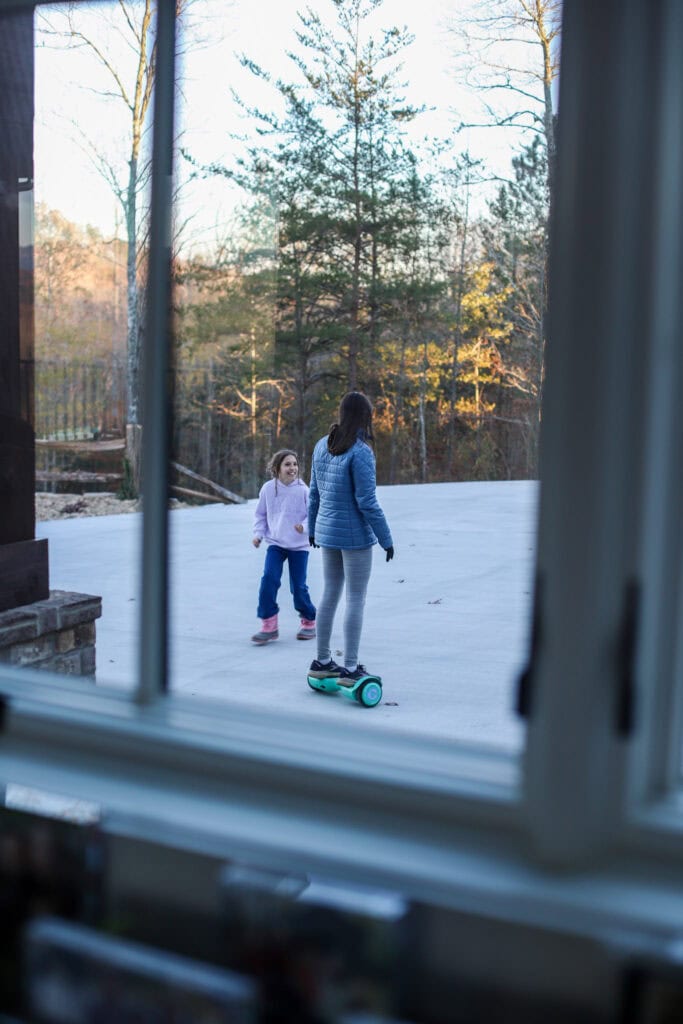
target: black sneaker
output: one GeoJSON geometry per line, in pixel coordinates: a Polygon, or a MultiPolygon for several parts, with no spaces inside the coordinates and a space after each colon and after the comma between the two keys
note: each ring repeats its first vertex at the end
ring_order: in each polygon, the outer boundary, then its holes
{"type": "Polygon", "coordinates": [[[339,683],[346,686],[352,686],[359,680],[365,676],[370,674],[364,666],[359,663],[354,671],[343,668],[341,669],[339,675],[339,683]]]}
{"type": "Polygon", "coordinates": [[[307,674],[313,678],[322,679],[340,676],[344,670],[333,661],[323,663],[315,659],[311,664],[307,674]]]}

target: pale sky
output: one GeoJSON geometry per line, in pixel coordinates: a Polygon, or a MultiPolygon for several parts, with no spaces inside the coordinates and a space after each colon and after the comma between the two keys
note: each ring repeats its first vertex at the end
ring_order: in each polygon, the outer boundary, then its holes
{"type": "MultiPolygon", "coordinates": [[[[243,52],[277,76],[291,77],[295,70],[285,51],[297,45],[292,31],[304,0],[201,0],[191,9],[197,25],[183,62],[183,145],[202,162],[229,160],[232,145],[228,135],[241,124],[229,91],[232,85],[244,92],[254,86],[253,77],[238,65],[235,52],[243,52]]],[[[36,199],[58,209],[75,222],[94,224],[106,233],[121,232],[120,211],[111,191],[84,151],[84,137],[98,139],[98,145],[114,152],[125,128],[122,104],[109,103],[92,90],[107,86],[95,64],[81,55],[38,48],[36,64],[36,199]]],[[[476,98],[459,86],[453,73],[453,37],[445,27],[472,0],[387,0],[373,17],[379,28],[405,24],[416,37],[404,58],[404,76],[410,87],[407,97],[412,104],[436,107],[420,117],[414,129],[420,135],[455,137],[455,127],[462,118],[475,119],[476,98]]],[[[186,206],[194,215],[187,236],[186,247],[208,247],[225,234],[236,195],[222,179],[194,184],[185,195],[186,206]]],[[[520,136],[491,129],[469,130],[456,137],[456,148],[485,158],[492,170],[503,175],[509,171],[513,145],[519,144],[520,136]]],[[[268,103],[269,91],[263,89],[253,95],[268,103]]],[[[313,0],[322,14],[331,5],[313,0]]],[[[99,13],[113,6],[110,2],[96,5],[99,13]]]]}

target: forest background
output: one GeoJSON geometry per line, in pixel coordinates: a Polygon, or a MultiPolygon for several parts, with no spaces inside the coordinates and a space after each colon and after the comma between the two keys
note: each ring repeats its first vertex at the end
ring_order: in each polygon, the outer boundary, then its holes
{"type": "MultiPolygon", "coordinates": [[[[174,234],[175,388],[174,460],[246,498],[257,494],[270,453],[283,446],[298,450],[305,474],[312,447],[333,421],[340,396],[351,387],[365,391],[374,403],[379,483],[532,478],[536,476],[546,338],[548,220],[552,201],[560,15],[558,0],[489,0],[485,3],[442,2],[438,32],[453,75],[480,103],[464,112],[435,97],[447,114],[438,133],[423,131],[430,105],[417,102],[403,66],[415,38],[402,24],[391,21],[395,0],[325,0],[300,10],[281,48],[286,63],[269,69],[247,53],[234,57],[233,86],[215,83],[212,102],[236,112],[231,128],[196,138],[188,115],[191,61],[216,49],[215,27],[205,0],[177,0],[181,50],[174,234]],[[467,147],[469,125],[510,136],[504,168],[467,147]],[[206,219],[223,188],[230,213],[206,219]]],[[[155,63],[153,0],[121,0],[114,4],[45,7],[37,24],[38,68],[41,47],[73,91],[58,126],[76,143],[109,190],[118,213],[113,225],[82,225],[36,194],[35,231],[36,437],[53,443],[128,438],[139,432],[144,401],[138,371],[143,337],[150,125],[155,63]],[[83,92],[101,114],[93,123],[83,92]]],[[[38,81],[39,112],[44,124],[54,115],[38,81]]],[[[40,183],[41,140],[37,127],[37,179],[40,183]]],[[[236,45],[222,39],[223,52],[235,53],[236,45]]]]}

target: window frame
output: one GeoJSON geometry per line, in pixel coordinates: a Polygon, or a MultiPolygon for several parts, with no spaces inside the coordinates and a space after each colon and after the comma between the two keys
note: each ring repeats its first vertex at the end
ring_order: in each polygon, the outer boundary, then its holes
{"type": "Polygon", "coordinates": [[[564,9],[560,149],[551,270],[551,336],[542,446],[538,571],[543,648],[536,659],[536,709],[528,728],[524,786],[538,855],[558,867],[573,867],[636,850],[659,858],[681,853],[680,774],[683,712],[682,651],[676,628],[681,612],[681,543],[679,523],[683,498],[677,461],[683,435],[675,394],[683,373],[680,341],[683,313],[680,297],[683,145],[679,122],[683,85],[675,51],[683,38],[683,11],[666,1],[652,5],[635,0],[626,4],[570,4],[564,9]],[[575,395],[588,396],[577,421],[575,395]]]}
{"type": "Polygon", "coordinates": [[[683,94],[683,75],[673,49],[683,36],[683,13],[674,5],[670,13],[672,28],[663,38],[663,67],[658,131],[659,143],[655,159],[661,169],[661,185],[654,211],[656,230],[652,254],[657,270],[652,312],[652,370],[648,395],[649,421],[643,559],[651,574],[651,592],[643,607],[643,640],[639,654],[639,674],[642,680],[648,675],[658,681],[656,688],[641,686],[643,728],[635,743],[632,798],[642,804],[665,797],[680,787],[683,744],[683,687],[675,681],[683,679],[683,636],[672,644],[682,612],[683,548],[679,513],[683,505],[683,488],[677,456],[683,449],[683,420],[677,413],[677,383],[683,375],[683,353],[679,342],[683,331],[683,313],[678,284],[683,267],[683,251],[680,229],[683,219],[683,135],[680,122],[680,98],[683,94]]]}
{"type": "MultiPolygon", "coordinates": [[[[665,130],[683,95],[683,78],[675,63],[683,36],[683,12],[672,2],[579,0],[565,6],[557,203],[553,212],[551,337],[544,408],[535,643],[529,671],[529,716],[520,779],[515,758],[488,750],[446,749],[413,737],[370,734],[366,750],[358,746],[359,731],[335,725],[334,734],[286,713],[260,712],[257,744],[251,711],[211,706],[166,693],[168,509],[170,234],[173,135],[175,3],[161,0],[158,6],[158,78],[155,90],[150,265],[145,365],[144,506],[140,670],[135,700],[90,685],[0,668],[0,684],[8,699],[0,749],[0,778],[49,788],[58,779],[79,783],[88,797],[96,781],[113,800],[108,827],[168,834],[169,840],[321,865],[353,876],[376,877],[424,891],[449,891],[452,899],[511,900],[517,908],[533,889],[542,905],[558,907],[573,889],[563,873],[596,871],[605,863],[622,864],[621,895],[649,857],[665,858],[679,886],[683,827],[672,768],[683,730],[682,688],[673,682],[683,656],[680,644],[662,670],[651,638],[636,646],[637,626],[651,628],[665,596],[676,598],[669,621],[679,618],[681,543],[676,537],[675,561],[667,560],[666,540],[675,537],[675,515],[668,516],[653,554],[654,523],[661,522],[662,494],[681,505],[675,458],[682,437],[673,399],[683,360],[675,344],[682,306],[675,291],[682,244],[667,234],[671,200],[680,224],[683,145],[679,127],[672,144],[665,130]],[[224,809],[227,821],[201,824],[193,810],[192,784],[224,809]],[[655,415],[663,377],[659,362],[664,349],[672,366],[667,408],[655,415]],[[266,824],[289,820],[292,833],[265,837],[266,824]],[[669,459],[653,457],[666,438],[672,443],[669,459]],[[353,750],[355,758],[330,759],[330,750],[353,750]],[[649,432],[638,429],[631,408],[642,412],[649,432]],[[666,40],[663,69],[656,64],[660,38],[666,40]],[[608,125],[600,118],[611,101],[616,115],[608,125]],[[584,395],[583,415],[577,418],[574,395],[584,395]],[[660,195],[655,229],[648,212],[660,195]],[[642,595],[640,606],[628,602],[634,591],[642,595]],[[670,260],[670,276],[655,280],[670,260]],[[482,776],[466,773],[477,762],[482,776]],[[641,144],[645,127],[651,146],[641,144]]],[[[35,6],[27,0],[10,0],[0,11],[35,6]]],[[[603,885],[604,907],[618,913],[603,885]]]]}

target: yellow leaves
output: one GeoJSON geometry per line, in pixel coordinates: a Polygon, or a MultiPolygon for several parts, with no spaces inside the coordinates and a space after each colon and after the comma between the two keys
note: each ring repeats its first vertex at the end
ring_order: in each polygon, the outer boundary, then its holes
{"type": "Polygon", "coordinates": [[[433,338],[414,341],[394,337],[383,339],[378,350],[379,359],[381,364],[394,380],[396,389],[403,390],[409,403],[411,394],[417,395],[421,384],[425,389],[425,396],[428,401],[437,399],[449,358],[444,343],[433,338]]]}
{"type": "Polygon", "coordinates": [[[509,338],[513,325],[507,317],[507,308],[513,289],[509,286],[495,290],[494,265],[490,262],[484,262],[477,267],[468,275],[467,288],[461,299],[461,336],[481,340],[506,342],[509,338]]]}
{"type": "Polygon", "coordinates": [[[457,377],[459,396],[456,406],[460,414],[473,416],[478,420],[484,415],[494,410],[495,404],[487,401],[483,388],[501,381],[503,369],[503,363],[498,346],[508,341],[512,331],[512,323],[507,317],[507,306],[512,290],[511,286],[495,289],[494,270],[493,263],[485,262],[475,268],[468,277],[467,288],[461,299],[460,342],[457,347],[458,372],[457,377]]]}
{"type": "Polygon", "coordinates": [[[394,395],[404,411],[414,410],[425,401],[433,406],[440,421],[446,421],[454,408],[462,424],[478,431],[486,417],[495,412],[505,374],[503,348],[511,338],[513,326],[509,316],[512,287],[499,287],[492,262],[481,262],[468,273],[460,302],[454,302],[453,314],[429,325],[418,320],[406,325],[404,336],[397,325],[392,334],[384,333],[379,354],[384,373],[387,395],[394,395]]]}
{"type": "Polygon", "coordinates": [[[461,383],[477,383],[481,385],[491,383],[500,377],[501,361],[497,350],[488,338],[480,338],[473,342],[466,343],[458,347],[458,363],[460,370],[458,377],[461,383]]]}
{"type": "Polygon", "coordinates": [[[459,416],[473,420],[478,421],[485,415],[494,412],[496,407],[495,403],[481,399],[477,400],[476,396],[458,398],[456,405],[456,410],[459,416]]]}

